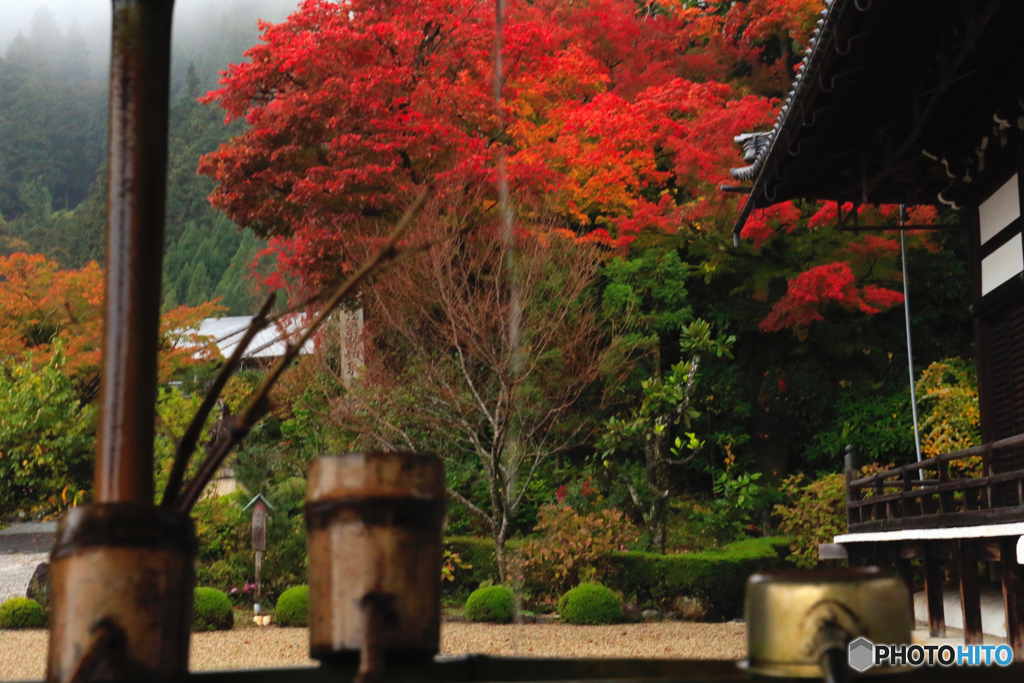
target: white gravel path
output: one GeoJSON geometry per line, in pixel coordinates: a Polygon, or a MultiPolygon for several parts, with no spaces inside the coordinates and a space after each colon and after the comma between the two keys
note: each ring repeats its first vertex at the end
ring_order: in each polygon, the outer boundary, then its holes
{"type": "MultiPolygon", "coordinates": [[[[745,625],[664,622],[660,623],[604,626],[534,625],[505,625],[446,623],[442,625],[442,655],[477,653],[500,656],[658,658],[685,659],[738,659],[746,656],[745,625]]],[[[316,665],[308,656],[308,630],[299,628],[240,628],[240,623],[230,632],[192,634],[190,667],[193,671],[316,665]]],[[[48,633],[41,630],[0,631],[0,681],[37,681],[44,678],[48,633]]]]}
{"type": "Polygon", "coordinates": [[[40,553],[38,554],[0,554],[0,603],[12,597],[24,597],[31,577],[38,564],[47,560],[49,553],[40,553]]]}

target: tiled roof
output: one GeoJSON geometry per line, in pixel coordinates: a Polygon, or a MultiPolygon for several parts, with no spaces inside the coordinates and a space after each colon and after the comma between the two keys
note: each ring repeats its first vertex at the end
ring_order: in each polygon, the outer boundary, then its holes
{"type": "Polygon", "coordinates": [[[796,77],[772,129],[766,132],[746,133],[736,137],[735,141],[743,146],[744,159],[752,164],[744,167],[731,169],[731,175],[736,179],[742,181],[755,180],[761,172],[764,162],[787,122],[786,115],[803,92],[805,83],[816,66],[815,58],[819,51],[819,45],[825,42],[824,37],[832,33],[835,23],[835,18],[839,13],[838,7],[850,0],[825,0],[825,8],[822,12],[805,52],[805,56],[798,67],[796,77]]]}

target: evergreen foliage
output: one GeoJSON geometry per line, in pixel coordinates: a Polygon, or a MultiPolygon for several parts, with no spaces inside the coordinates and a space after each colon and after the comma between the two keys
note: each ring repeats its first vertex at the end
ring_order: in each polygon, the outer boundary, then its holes
{"type": "Polygon", "coordinates": [[[67,371],[65,356],[59,349],[49,363],[39,368],[30,359],[23,361],[9,359],[0,365],[0,449],[0,461],[0,512],[17,509],[21,506],[59,503],[62,491],[70,491],[71,499],[79,492],[91,488],[95,434],[96,405],[81,403],[72,375],[67,371]]]}
{"type": "MultiPolygon", "coordinates": [[[[103,263],[106,195],[105,142],[107,119],[107,71],[91,64],[87,42],[77,28],[62,31],[54,14],[44,8],[37,12],[30,32],[12,41],[0,63],[0,256],[18,252],[39,253],[67,268],[80,268],[91,260],[103,263]]],[[[238,251],[242,240],[237,226],[208,205],[213,182],[196,174],[199,158],[243,130],[240,122],[227,125],[215,107],[201,105],[196,100],[216,83],[219,71],[238,60],[258,35],[255,16],[282,19],[293,4],[284,0],[264,0],[244,7],[185,14],[183,21],[176,21],[169,134],[167,198],[164,311],[186,301],[209,302],[220,288],[231,300],[228,305],[230,315],[252,314],[251,280],[245,277],[256,253],[265,246],[251,236],[244,254],[238,251]],[[223,287],[219,286],[235,256],[244,256],[236,270],[223,287]],[[205,276],[198,272],[200,260],[205,263],[205,276]]]]}
{"type": "Polygon", "coordinates": [[[562,621],[569,624],[592,625],[605,625],[610,624],[621,617],[620,601],[613,591],[602,585],[594,583],[583,583],[570,590],[559,599],[558,606],[558,611],[562,621]]]}
{"type": "Polygon", "coordinates": [[[275,612],[276,622],[282,626],[304,627],[308,625],[308,618],[309,590],[307,585],[291,587],[282,593],[278,600],[275,612]]]}
{"type": "Polygon", "coordinates": [[[37,601],[28,598],[16,597],[7,600],[0,605],[0,629],[17,629],[46,628],[47,624],[46,615],[42,607],[37,601]]]}
{"type": "Polygon", "coordinates": [[[466,601],[465,610],[466,619],[472,622],[484,622],[507,623],[511,620],[514,609],[514,601],[513,594],[510,588],[500,585],[492,585],[475,590],[466,601]]]}
{"type": "Polygon", "coordinates": [[[208,631],[231,630],[234,624],[234,617],[232,605],[226,594],[217,589],[205,587],[197,587],[194,591],[194,598],[192,624],[192,631],[208,631]]]}
{"type": "Polygon", "coordinates": [[[611,558],[614,569],[607,580],[609,587],[635,596],[638,603],[651,602],[661,604],[668,602],[681,595],[699,597],[706,600],[725,616],[730,618],[741,614],[746,582],[751,574],[784,567],[783,556],[789,548],[789,540],[784,538],[759,538],[735,542],[720,549],[701,552],[665,555],[638,552],[618,553],[611,558]]]}

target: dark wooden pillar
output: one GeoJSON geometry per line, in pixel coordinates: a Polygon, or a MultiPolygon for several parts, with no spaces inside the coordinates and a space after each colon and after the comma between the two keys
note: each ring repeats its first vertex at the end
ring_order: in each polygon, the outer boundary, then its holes
{"type": "Polygon", "coordinates": [[[946,637],[943,597],[943,583],[944,575],[941,560],[930,556],[929,544],[925,542],[923,555],[924,559],[925,589],[929,624],[929,633],[931,637],[946,637]]]}
{"type": "Polygon", "coordinates": [[[1000,540],[1000,562],[1005,611],[1007,635],[1007,642],[1013,648],[1015,661],[1021,661],[1024,657],[1024,573],[1021,566],[1017,562],[1016,546],[1018,537],[1005,537],[1000,540]]]}
{"type": "Polygon", "coordinates": [[[902,556],[902,547],[901,549],[901,555],[896,561],[896,569],[906,585],[910,604],[909,608],[911,623],[911,630],[916,629],[916,621],[914,605],[914,596],[915,590],[913,569],[910,558],[902,556]]]}
{"type": "Polygon", "coordinates": [[[978,565],[972,544],[968,541],[960,540],[954,547],[958,569],[961,604],[964,628],[964,640],[966,644],[983,644],[983,637],[980,598],[978,587],[978,565]]]}

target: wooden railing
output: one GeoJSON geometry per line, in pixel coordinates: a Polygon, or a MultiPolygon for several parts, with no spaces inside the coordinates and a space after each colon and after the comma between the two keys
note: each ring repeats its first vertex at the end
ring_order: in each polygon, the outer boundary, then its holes
{"type": "Polygon", "coordinates": [[[847,447],[846,462],[846,479],[848,527],[850,533],[1024,522],[1024,469],[1001,472],[993,471],[993,454],[1012,449],[1024,449],[1024,434],[883,471],[866,477],[857,478],[852,447],[847,447]],[[984,472],[982,477],[950,478],[950,462],[982,456],[984,472]]]}

